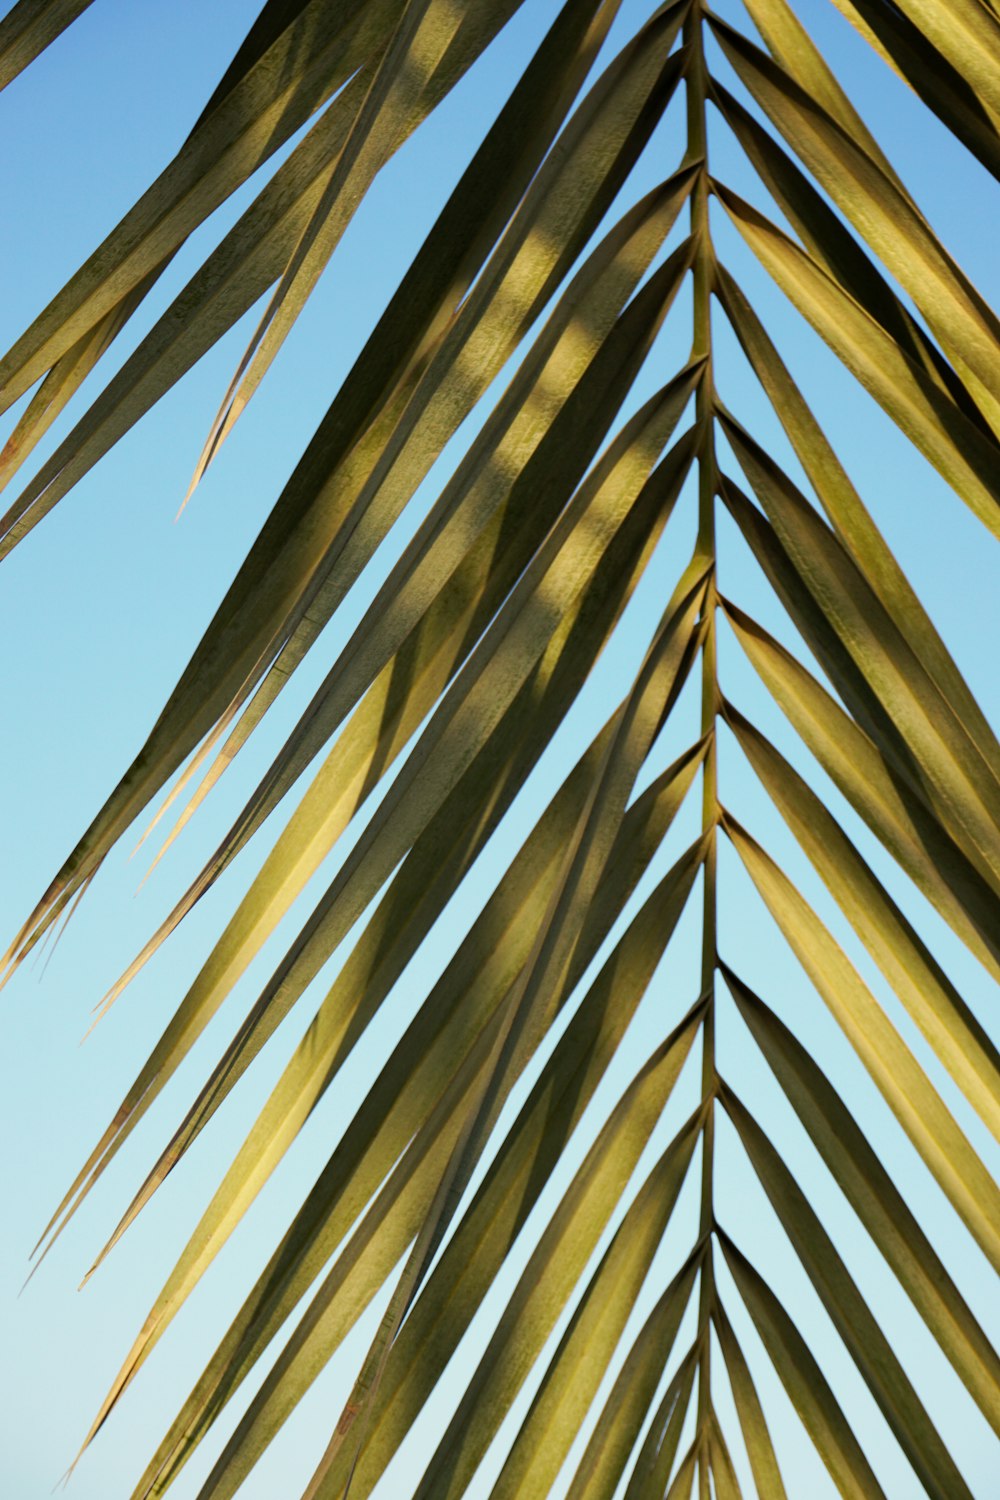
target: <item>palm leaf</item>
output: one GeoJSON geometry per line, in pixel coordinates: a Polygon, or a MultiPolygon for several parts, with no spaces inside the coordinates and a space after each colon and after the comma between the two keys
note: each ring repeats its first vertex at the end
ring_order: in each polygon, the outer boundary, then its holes
{"type": "Polygon", "coordinates": [[[89,6],[91,0],[18,0],[0,24],[0,87],[4,87],[26,67],[67,27],[89,6]]]}
{"type": "MultiPolygon", "coordinates": [[[[788,0],[746,0],[762,44],[692,0],[620,16],[618,0],[564,0],[338,388],[133,763],[40,896],[5,960],[8,977],[74,907],[138,818],[171,824],[158,859],[251,740],[273,736],[255,783],[197,872],[97,1009],[103,1015],[269,823],[283,824],[37,1246],[43,1257],[140,1127],[156,1127],[152,1159],[112,1224],[92,1270],[142,1216],[291,1014],[312,1015],[171,1269],[89,1429],[86,1449],[309,1124],[323,1139],[316,1178],[266,1259],[132,1494],[162,1495],[201,1451],[210,1465],[199,1500],[235,1496],[334,1355],[352,1340],[359,1360],[312,1458],[306,1500],[371,1494],[430,1433],[409,1491],[420,1497],[796,1494],[781,1430],[768,1408],[776,1377],[839,1494],[882,1497],[883,1461],[853,1415],[871,1401],[924,1494],[971,1497],[973,1473],[849,1265],[829,1192],[800,1171],[770,1103],[780,1093],[986,1424],[1000,1436],[1000,1364],[923,1218],[815,1055],[818,1005],[792,1031],[721,958],[737,860],[759,917],[800,968],[803,1006],[817,1001],[927,1170],[966,1253],[1000,1272],[1000,1195],[978,1142],[1000,1136],[1000,1056],[964,976],[1000,978],[1000,749],[988,719],[778,347],[801,316],[984,528],[1000,534],[1000,321],[926,216],[788,0]],[[853,1393],[832,1377],[840,1357],[735,1227],[729,1184],[748,1164],[858,1375],[853,1393]],[[730,543],[742,547],[805,660],[720,589],[730,543]],[[724,325],[783,435],[766,444],[722,397],[724,325]],[[741,823],[739,750],[782,822],[771,847],[741,823]],[[735,1077],[721,978],[773,1076],[735,1077]],[[361,1054],[373,1057],[361,1102],[331,1132],[329,1104],[361,1054]],[[714,166],[714,132],[727,132],[748,165],[748,183],[722,182],[714,166]],[[751,298],[736,279],[753,257],[782,297],[751,298]],[[694,987],[674,977],[679,942],[698,928],[694,987]],[[210,1450],[213,1423],[239,1392],[243,1407],[222,1449],[210,1450]],[[191,1102],[163,1130],[179,1074],[194,1080],[191,1102]],[[424,959],[451,924],[456,940],[433,978],[424,959]],[[255,988],[238,1022],[227,1003],[244,976],[255,988]],[[304,662],[318,665],[309,695],[293,679],[304,662]]],[[[0,361],[0,403],[25,401],[0,458],[0,484],[43,454],[0,522],[0,552],[9,554],[264,295],[269,300],[204,442],[195,484],[247,409],[374,183],[465,77],[496,65],[493,40],[534,1],[268,0],[176,157],[0,361]],[[170,262],[231,194],[264,168],[235,224],[175,287],[170,262]],[[162,279],[165,307],[96,396],[77,399],[162,279]]],[[[940,124],[993,173],[1000,167],[1000,22],[979,0],[842,0],[841,8],[940,124]]],[[[86,6],[21,0],[0,25],[0,87],[37,56],[86,6]]]]}

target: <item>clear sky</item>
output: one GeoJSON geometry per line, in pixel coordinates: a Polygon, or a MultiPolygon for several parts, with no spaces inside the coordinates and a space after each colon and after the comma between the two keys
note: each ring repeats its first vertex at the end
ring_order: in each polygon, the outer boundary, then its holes
{"type": "MultiPolygon", "coordinates": [[[[4,799],[0,896],[2,948],[140,744],[291,469],[443,201],[558,8],[551,0],[528,0],[479,65],[379,177],[262,389],[178,524],[172,522],[212,415],[252,329],[253,314],[199,364],[0,567],[0,637],[7,643],[0,762],[4,799]]],[[[27,965],[5,992],[0,1084],[5,1171],[0,1253],[0,1495],[20,1500],[46,1496],[67,1465],[163,1279],[327,987],[337,956],[177,1172],[83,1293],[74,1290],[151,1160],[338,863],[337,852],[250,972],[19,1300],[32,1243],[137,1071],[277,830],[242,857],[81,1049],[90,1011],[158,923],[226,828],[405,538],[400,528],[264,728],[135,900],[146,851],[130,864],[128,838],[102,871],[48,965],[27,965]]],[[[0,199],[4,203],[0,345],[6,349],[175,152],[249,25],[256,0],[144,4],[101,0],[0,97],[0,199]]],[[[693,539],[693,495],[686,494],[613,646],[470,883],[392,996],[384,1022],[365,1042],[71,1481],[76,1500],[125,1498],[359,1098],[366,1072],[443,965],[539,810],[619,694],[693,539]]],[[[771,286],[718,214],[712,219],[720,254],[753,297],[845,464],[990,717],[996,723],[997,564],[987,534],[771,286]]],[[[988,1270],[775,930],[729,849],[721,863],[721,952],[802,1037],[856,1111],[988,1332],[1000,1332],[995,1286],[988,1270]]],[[[980,1500],[990,1500],[1000,1467],[995,1441],[836,1189],[723,995],[720,1024],[720,1067],[781,1142],[980,1500]]],[[[995,182],[938,126],[826,2],[799,0],[797,8],[920,205],[981,292],[1000,306],[995,182]]],[[[719,1217],[794,1310],[851,1416],[890,1500],[916,1500],[923,1492],[849,1361],[726,1127],[719,1127],[719,1217]]],[[[997,1000],[988,981],[919,895],[906,885],[791,734],[729,639],[722,640],[723,688],[804,770],[892,889],[982,1021],[992,1024],[997,1000]]],[[[729,739],[721,750],[721,797],[794,876],[886,1005],[988,1164],[997,1169],[997,1152],[896,1004],[729,739]]],[[[699,897],[696,893],[610,1075],[569,1149],[574,1165],[593,1136],[600,1111],[696,996],[699,897]]],[[[366,1316],[244,1488],[248,1500],[297,1495],[312,1471],[372,1327],[366,1316]]],[[[834,1494],[742,1314],[736,1322],[761,1383],[794,1500],[834,1494]]],[[[719,392],[741,420],[797,474],[779,426],[717,315],[719,392]]],[[[720,516],[720,586],[794,649],[803,649],[733,530],[720,516]]],[[[183,249],[112,357],[115,368],[253,194],[252,183],[183,249]]],[[[622,416],[683,365],[691,341],[690,297],[681,296],[622,416]]],[[[679,95],[614,213],[673,171],[684,153],[684,106],[679,95]]],[[[404,1447],[378,1494],[400,1495],[425,1461],[459,1390],[449,1372],[423,1431],[404,1447]]],[[[765,196],[717,117],[710,145],[712,172],[761,204],[765,196]]],[[[192,1500],[246,1401],[242,1392],[172,1490],[192,1500]]],[[[661,1287],[687,1253],[698,1208],[686,1192],[654,1272],[661,1287]]],[[[696,736],[697,702],[687,693],[653,759],[658,770],[696,736]]],[[[412,530],[482,419],[476,414],[441,457],[406,523],[412,530]]],[[[653,1143],[664,1144],[696,1099],[697,1070],[689,1066],[653,1143]]],[[[663,872],[697,828],[693,797],[649,876],[663,872]]],[[[607,55],[652,7],[647,0],[624,0],[607,55]]],[[[503,1453],[492,1451],[470,1493],[486,1498],[503,1453]]],[[[735,0],[718,7],[736,25],[749,25],[735,0]]]]}

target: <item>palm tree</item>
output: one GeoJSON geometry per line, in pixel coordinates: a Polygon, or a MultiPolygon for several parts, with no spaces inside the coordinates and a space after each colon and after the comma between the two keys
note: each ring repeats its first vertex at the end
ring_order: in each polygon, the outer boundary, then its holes
{"type": "MultiPolygon", "coordinates": [[[[366,1308],[380,1311],[305,1495],[368,1495],[422,1414],[430,1437],[413,1495],[584,1496],[784,1496],[781,1431],[764,1411],[780,1384],[840,1495],[882,1496],[880,1454],[865,1450],[829,1353],[733,1202],[735,1172],[755,1178],[921,1493],[956,1500],[976,1482],[893,1343],[844,1243],[843,1216],[875,1246],[982,1418],[1000,1436],[1000,1362],[920,1202],[909,1201],[867,1102],[880,1094],[980,1264],[1000,1268],[1000,1195],[974,1141],[1000,1135],[998,1052],[931,944],[947,929],[979,973],[1000,977],[1000,752],[988,722],[763,323],[776,301],[744,292],[731,267],[752,258],[896,427],[988,530],[1000,533],[1000,322],[931,228],[787,0],[745,0],[757,42],[697,0],[631,8],[613,0],[268,0],[177,156],[0,363],[4,408],[26,398],[0,463],[7,484],[40,442],[44,457],[5,512],[0,549],[13,549],[209,349],[266,296],[263,314],[208,432],[191,487],[200,483],[263,379],[377,176],[525,6],[552,20],[331,401],[146,741],[11,943],[9,973],[69,915],[125,832],[162,792],[181,827],[282,697],[360,580],[375,577],[364,609],[216,850],[103,1002],[104,1012],[282,805],[288,820],[41,1237],[39,1257],[53,1244],[332,850],[326,884],[125,1209],[97,1264],[138,1216],[293,1009],[323,1000],[152,1306],[86,1440],[101,1427],[363,1039],[377,1041],[366,1096],[326,1141],[326,1162],[133,1491],[162,1495],[292,1315],[295,1321],[199,1494],[231,1496],[366,1308]],[[267,161],[273,165],[235,222],[57,444],[45,436],[196,230],[267,161]],[[725,896],[737,888],[782,938],[874,1089],[845,1097],[810,1013],[754,981],[725,896]],[[769,630],[727,584],[726,546],[752,559],[785,615],[769,630]],[[771,412],[758,436],[725,402],[726,363],[745,365],[771,412]],[[783,818],[782,863],[740,819],[739,797],[759,807],[758,784],[783,818]],[[687,994],[663,961],[674,931],[697,947],[687,994]],[[450,922],[461,929],[432,978],[416,962],[450,922]],[[461,1345],[451,1409],[439,1419],[433,1390],[461,1345]],[[574,707],[599,679],[600,719],[574,707]],[[740,151],[745,183],[716,167],[740,151]],[[285,798],[320,758],[291,815],[285,798]],[[436,463],[462,428],[457,462],[436,463]]],[[[1000,18],[985,0],[837,0],[837,6],[938,120],[944,146],[1000,176],[1000,18]]],[[[87,7],[86,0],[20,0],[0,25],[0,83],[6,83],[87,7]]]]}

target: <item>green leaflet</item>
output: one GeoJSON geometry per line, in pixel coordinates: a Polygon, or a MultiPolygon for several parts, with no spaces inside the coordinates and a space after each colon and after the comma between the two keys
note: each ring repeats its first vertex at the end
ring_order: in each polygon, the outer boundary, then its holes
{"type": "Polygon", "coordinates": [[[812,1139],[845,1195],[994,1430],[1000,1433],[1000,1360],[855,1119],[814,1061],[776,1016],[734,973],[724,966],[725,978],[743,1017],[812,1139]]]}
{"type": "Polygon", "coordinates": [[[894,1353],[819,1220],[767,1136],[731,1090],[725,1085],[720,1096],[771,1202],[815,1288],[925,1490],[936,1500],[971,1500],[971,1494],[894,1353]]]}
{"type": "MultiPolygon", "coordinates": [[[[372,1441],[371,1462],[378,1465],[375,1474],[393,1451],[409,1423],[421,1398],[417,1393],[429,1394],[436,1367],[427,1368],[427,1340],[426,1314],[439,1329],[434,1348],[454,1349],[455,1332],[448,1324],[440,1324],[440,1294],[433,1293],[429,1302],[419,1299],[405,1326],[398,1354],[395,1348],[386,1368],[384,1398],[381,1416],[377,1406],[373,1408],[372,1425],[375,1431],[372,1441]],[[381,1433],[386,1421],[389,1429],[381,1433]]],[[[604,968],[592,993],[604,997],[603,1003],[609,1003],[611,998],[609,987],[621,984],[627,1008],[626,1015],[631,1015],[636,998],[644,990],[657,957],[674,926],[689,885],[686,875],[683,895],[676,885],[676,876],[672,873],[665,885],[670,908],[658,931],[649,927],[648,919],[653,914],[648,907],[614,957],[604,968]],[[637,959],[640,966],[638,978],[633,967],[637,959]]],[[[526,1013],[530,1049],[530,1031],[543,1023],[537,1003],[531,1003],[530,984],[544,974],[545,942],[553,930],[559,936],[559,923],[547,914],[533,953],[520,984],[513,989],[510,1003],[515,1001],[526,1013]],[[536,954],[541,954],[544,964],[539,964],[536,954]],[[530,1006],[523,1004],[525,994],[530,1006]]],[[[343,1473],[343,1462],[349,1455],[332,1444],[315,1480],[319,1491],[326,1493],[336,1482],[337,1472],[343,1473]]],[[[451,1268],[445,1276],[445,1266],[442,1262],[442,1293],[449,1301],[453,1296],[453,1283],[465,1277],[461,1243],[456,1241],[453,1252],[449,1251],[451,1268]]],[[[463,1293],[463,1297],[473,1296],[477,1303],[485,1288],[476,1270],[476,1278],[463,1293]]],[[[488,1251],[495,1274],[498,1264],[495,1257],[502,1254],[505,1240],[488,1251]]],[[[527,1051],[511,1051],[515,1075],[527,1051]]],[[[682,861],[690,875],[697,866],[691,863],[692,852],[682,861]]],[[[558,919],[559,910],[550,899],[550,908],[558,919]]],[[[364,1430],[358,1440],[358,1447],[368,1439],[364,1430]]],[[[702,846],[696,855],[699,865],[705,851],[702,846]]],[[[560,1134],[551,1144],[556,1148],[564,1137],[560,1134]]],[[[459,1318],[459,1329],[465,1326],[465,1316],[459,1318]]],[[[533,1173],[533,1181],[537,1176],[537,1168],[533,1173]]]]}
{"type": "Polygon", "coordinates": [[[744,1355],[720,1299],[716,1297],[712,1310],[712,1318],[720,1343],[746,1448],[758,1494],[773,1500],[785,1500],[786,1493],[764,1414],[744,1355]]]}
{"type": "MultiPolygon", "coordinates": [[[[209,1477],[206,1493],[231,1495],[337,1345],[391,1275],[426,1220],[430,1203],[459,1139],[463,1122],[476,1105],[484,1068],[488,1068],[502,1013],[497,1014],[467,1062],[455,1073],[424,1126],[347,1241],[209,1477]]],[[[239,1319],[234,1351],[243,1359],[248,1357],[244,1335],[254,1340],[259,1331],[252,1316],[261,1297],[269,1314],[277,1297],[295,1304],[286,1276],[289,1253],[295,1273],[300,1225],[296,1219],[276,1255],[277,1282],[267,1271],[250,1298],[249,1319],[239,1319]]],[[[151,1467],[135,1492],[135,1498],[162,1493],[215,1411],[210,1401],[208,1411],[198,1410],[193,1427],[172,1443],[167,1465],[151,1467]]],[[[300,1295],[322,1266],[316,1266],[310,1279],[295,1278],[300,1295]]],[[[237,1379],[247,1372],[237,1369],[237,1379]]]]}
{"type": "Polygon", "coordinates": [[[940,0],[901,0],[900,8],[975,90],[986,105],[994,112],[1000,114],[1000,23],[990,9],[971,0],[948,0],[947,6],[940,0]]]}
{"type": "Polygon", "coordinates": [[[878,1088],[947,1197],[991,1263],[1000,1268],[1000,1192],[911,1053],[834,939],[772,860],[748,834],[727,818],[724,825],[764,900],[817,991],[843,1029],[878,1088]]]}
{"type": "MultiPolygon", "coordinates": [[[[371,422],[396,378],[398,330],[389,327],[356,365],[277,504],[142,752],[37,906],[11,951],[50,922],[52,905],[87,879],[134,816],[215,724],[252,673],[261,671],[280,644],[291,611],[305,612],[332,561],[350,543],[342,589],[352,582],[449,436],[500,369],[596,227],[668,101],[681,69],[663,55],[684,14],[668,7],[645,26],[600,79],[566,127],[559,151],[551,154],[502,241],[404,409],[388,406],[382,426],[371,422]]],[[[421,323],[412,331],[419,346],[421,323]]]]}
{"type": "MultiPolygon", "coordinates": [[[[891,180],[902,189],[888,161],[798,18],[785,0],[748,0],[747,9],[768,50],[781,66],[856,142],[891,180]]],[[[735,35],[729,27],[723,27],[726,35],[735,35]]]]}
{"type": "Polygon", "coordinates": [[[26,67],[67,27],[89,6],[92,0],[18,0],[0,23],[0,89],[6,86],[26,67]]]}
{"type": "Polygon", "coordinates": [[[689,1500],[699,1459],[700,1445],[697,1436],[686,1454],[666,1492],[665,1500],[689,1500]]]}
{"type": "MultiPolygon", "coordinates": [[[[60,359],[44,378],[0,452],[0,488],[4,487],[25,461],[87,376],[145,293],[145,285],[111,312],[60,359]]],[[[4,551],[7,537],[14,532],[16,523],[22,512],[23,495],[0,519],[0,555],[4,551]]]]}
{"type": "Polygon", "coordinates": [[[399,12],[401,0],[348,0],[333,13],[319,0],[312,0],[230,92],[208,111],[172,163],[0,362],[0,388],[4,410],[177,250],[193,229],[309,118],[377,47],[399,12]]]}
{"type": "MultiPolygon", "coordinates": [[[[669,1481],[690,1402],[701,1344],[700,1337],[682,1361],[667,1387],[641,1448],[625,1491],[624,1500],[642,1500],[646,1494],[664,1494],[669,1481]]],[[[684,1473],[686,1458],[679,1473],[684,1473]]]]}
{"type": "Polygon", "coordinates": [[[467,1387],[463,1399],[415,1493],[421,1498],[432,1493],[460,1493],[570,1292],[631,1173],[641,1149],[659,1117],[689,1049],[697,1022],[686,1021],[656,1052],[623,1097],[548,1224],[540,1242],[503,1313],[488,1350],[467,1387]]]}
{"type": "MultiPolygon", "coordinates": [[[[612,991],[606,979],[591,990],[540,1077],[462,1221],[402,1327],[379,1386],[352,1484],[363,1495],[370,1464],[375,1478],[409,1426],[493,1278],[599,1080],[643,990],[623,987],[623,1017],[611,1003],[612,991]]],[[[225,1481],[218,1494],[227,1495],[291,1409],[345,1331],[338,1316],[336,1266],[281,1355],[212,1475],[212,1484],[225,1481]]],[[[585,1203],[596,1172],[595,1192],[610,1173],[625,1171],[627,1163],[615,1146],[622,1139],[633,1163],[641,1134],[651,1124],[643,1108],[651,1088],[671,1086],[701,1021],[698,1008],[671,1035],[620,1101],[576,1178],[577,1191],[563,1200],[562,1220],[570,1219],[578,1197],[585,1203]]],[[[352,1452],[341,1448],[332,1477],[351,1464],[352,1452]]],[[[556,1237],[550,1235],[549,1248],[558,1248],[556,1237]]]]}
{"type": "Polygon", "coordinates": [[[960,377],[894,291],[889,283],[837,214],[775,139],[720,84],[712,86],[716,101],[758,174],[816,262],[831,276],[838,286],[880,325],[899,350],[930,378],[947,403],[953,404],[970,420],[988,444],[995,445],[995,434],[960,377]]]}
{"type": "Polygon", "coordinates": [[[240,81],[308,7],[310,0],[264,0],[241,45],[198,119],[198,125],[220,104],[240,81]]]}
{"type": "Polygon", "coordinates": [[[723,1230],[718,1233],[727,1264],[786,1391],[844,1500],[886,1500],[884,1495],[836,1399],[809,1350],[780,1302],[723,1230]]]}
{"type": "Polygon", "coordinates": [[[879,0],[834,0],[835,4],[922,99],[995,177],[1000,178],[1000,141],[995,122],[976,95],[962,72],[954,68],[902,11],[879,0]]]}
{"type": "Polygon", "coordinates": [[[823,804],[774,746],[736,710],[726,709],[726,717],[748,759],[799,842],[900,999],[968,1099],[996,1137],[1000,1140],[1000,1060],[992,1043],[927,948],[823,804]]]}
{"type": "MultiPolygon", "coordinates": [[[[0,488],[5,485],[72,396],[168,264],[170,256],[58,360],[41,385],[0,456],[0,488]]],[[[108,397],[123,385],[130,393],[136,374],[134,357],[126,360],[127,377],[116,376],[52,458],[45,464],[0,522],[0,554],[12,546],[25,529],[16,523],[44,491],[47,511],[69,486],[63,469],[67,448],[72,454],[82,431],[89,431],[99,412],[104,412],[108,397]],[[62,486],[58,490],[52,482],[58,474],[62,486]]],[[[305,7],[307,0],[268,0],[195,125],[193,135],[215,109],[250,72],[286,28],[305,7]]],[[[229,246],[242,245],[242,226],[255,226],[250,239],[256,240],[259,216],[267,220],[277,201],[282,201],[282,187],[296,171],[294,162],[281,166],[268,186],[196,276],[193,285],[206,279],[218,296],[218,265],[226,263],[229,246]]],[[[349,97],[343,104],[335,100],[308,139],[323,138],[355,95],[354,79],[341,92],[349,97]]],[[[238,309],[243,312],[267,286],[267,281],[255,292],[250,276],[249,300],[238,309]]],[[[311,151],[305,142],[291,154],[296,162],[311,151]]],[[[194,306],[182,296],[186,317],[196,316],[194,306]]],[[[244,277],[250,268],[240,252],[238,256],[244,277]]],[[[197,346],[202,353],[213,337],[197,346]]],[[[130,424],[115,429],[119,437],[130,424]]],[[[156,330],[140,346],[145,349],[156,330]]],[[[271,275],[277,276],[283,257],[271,275]]],[[[33,510],[31,525],[39,518],[33,510]]]]}
{"type": "Polygon", "coordinates": [[[828,528],[760,449],[729,423],[726,429],[766,508],[774,531],[727,480],[722,485],[724,500],[800,629],[857,720],[876,743],[894,772],[902,778],[991,884],[1000,891],[1000,784],[957,718],[828,528]]]}
{"type": "MultiPolygon", "coordinates": [[[[640,1292],[669,1221],[692,1156],[704,1117],[704,1108],[682,1128],[647,1177],[577,1305],[490,1495],[490,1500],[522,1496],[544,1500],[587,1413],[640,1292]]],[[[659,1357],[664,1361],[674,1339],[695,1278],[698,1263],[689,1261],[661,1299],[670,1310],[669,1321],[659,1320],[659,1357]]]]}
{"type": "Polygon", "coordinates": [[[717,1500],[741,1500],[742,1494],[728,1448],[720,1426],[713,1410],[710,1414],[708,1428],[708,1454],[717,1500]]]}
{"type": "Polygon", "coordinates": [[[446,0],[409,0],[380,61],[318,203],[302,231],[259,326],[225,396],[195,469],[189,495],[254,393],[327,264],[356,209],[380,169],[461,76],[516,9],[522,0],[469,0],[459,9],[446,0]]]}
{"type": "Polygon", "coordinates": [[[751,93],[793,146],[794,150],[911,296],[947,352],[952,352],[996,400],[1000,399],[1000,377],[997,373],[1000,348],[1000,322],[944,249],[910,199],[882,169],[811,96],[758,49],[729,28],[715,22],[714,29],[730,63],[751,93]]]}
{"type": "Polygon", "coordinates": [[[761,677],[812,752],[848,800],[943,917],[996,978],[1000,978],[1000,902],[918,798],[891,771],[873,743],[803,666],[751,619],[727,600],[723,604],[737,638],[761,677]]]}
{"type": "Polygon", "coordinates": [[[784,292],[864,386],[994,534],[1000,534],[995,445],[948,400],[923,369],[915,364],[896,343],[813,259],[729,189],[715,183],[715,192],[747,243],[784,292]]]}
{"type": "MultiPolygon", "coordinates": [[[[695,1249],[658,1299],[631,1346],[573,1476],[566,1500],[612,1500],[649,1411],[667,1363],[706,1248],[703,1241],[695,1249]]],[[[678,1408],[685,1411],[693,1379],[693,1361],[685,1359],[672,1380],[650,1430],[666,1443],[665,1431],[678,1408]]]]}
{"type": "Polygon", "coordinates": [[[798,581],[806,588],[817,612],[865,681],[870,707],[864,715],[882,731],[880,737],[903,775],[985,872],[994,877],[1000,866],[1000,840],[997,833],[1000,810],[1000,783],[995,760],[987,762],[956,712],[932,682],[911,647],[823,522],[767,456],[729,421],[726,430],[761,499],[798,581]]]}
{"type": "Polygon", "coordinates": [[[749,303],[724,267],[717,266],[715,289],[744,351],[767,394],[818,497],[839,538],[945,698],[954,706],[985,758],[994,762],[999,758],[994,734],[930,619],[850,481],[749,303]]]}
{"type": "MultiPolygon", "coordinates": [[[[174,383],[259,299],[280,273],[294,245],[311,204],[321,190],[323,172],[339,152],[370,78],[365,67],[351,79],[174,301],[18,497],[0,522],[0,553],[10,549],[37,524],[174,383]]],[[[67,365],[73,382],[66,390],[60,377],[58,405],[47,399],[43,424],[33,426],[32,442],[37,441],[98,358],[145,291],[142,286],[79,343],[84,362],[71,350],[45,379],[31,406],[48,395],[50,385],[67,365]]],[[[19,465],[31,449],[21,443],[15,456],[19,465]]],[[[10,472],[0,467],[0,481],[6,482],[10,472]]]]}

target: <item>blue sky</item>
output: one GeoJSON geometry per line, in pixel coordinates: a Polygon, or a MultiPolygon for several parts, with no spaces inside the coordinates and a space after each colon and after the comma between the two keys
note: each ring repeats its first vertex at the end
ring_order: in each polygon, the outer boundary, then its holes
{"type": "MultiPolygon", "coordinates": [[[[556,11],[550,0],[528,0],[480,65],[378,179],[268,379],[178,525],[172,522],[211,417],[252,328],[253,317],[214,349],[3,564],[0,612],[8,653],[0,764],[7,789],[0,899],[4,933],[17,926],[144,737],[297,458],[446,195],[556,11]]],[[[24,1500],[47,1494],[67,1464],[164,1277],[343,958],[336,957],[179,1170],[82,1294],[74,1289],[148,1164],[341,858],[336,851],[19,1300],[29,1249],[259,864],[276,828],[242,857],[81,1049],[90,1012],[213,849],[406,537],[400,527],[263,730],[134,900],[145,853],[129,864],[129,838],[108,862],[47,966],[27,965],[7,989],[0,1097],[7,1163],[0,1259],[4,1399],[0,1408],[3,1492],[24,1500]]],[[[0,188],[6,208],[0,342],[6,349],[176,150],[253,17],[253,0],[144,6],[102,0],[0,98],[0,188]]],[[[481,864],[324,1103],[71,1481],[78,1500],[126,1495],[318,1169],[389,1038],[454,951],[463,930],[589,734],[610,710],[690,549],[694,498],[686,493],[607,658],[481,864]]],[[[985,532],[781,298],[717,213],[712,220],[720,253],[753,297],[845,464],[987,712],[996,722],[995,560],[985,532]]],[[[852,1104],[986,1329],[1000,1329],[990,1273],[774,929],[731,853],[722,853],[722,953],[798,1032],[852,1104]]],[[[720,1006],[720,1065],[786,1151],[961,1465],[974,1494],[986,1500],[998,1457],[995,1442],[812,1151],[725,995],[720,1006]]],[[[918,202],[979,289],[997,306],[1000,284],[990,227],[996,185],[931,119],[828,4],[799,9],[918,202]]],[[[719,1217],[800,1317],[892,1500],[923,1493],[798,1268],[726,1127],[719,1127],[719,1217]]],[[[988,981],[918,894],[905,885],[785,727],[730,639],[721,642],[723,688],[809,775],[987,1024],[996,1002],[988,981]]],[[[722,799],[788,868],[875,989],[990,1166],[998,1154],[904,1017],[728,738],[720,752],[722,799]]],[[[244,1489],[249,1500],[299,1492],[323,1446],[378,1306],[351,1335],[244,1489]]],[[[695,997],[699,910],[696,896],[570,1155],[578,1162],[605,1105],[695,997]]],[[[795,1496],[834,1494],[744,1318],[739,1321],[795,1496]]],[[[717,316],[719,392],[748,428],[797,474],[779,426],[717,316]]],[[[730,525],[720,518],[720,580],[724,591],[798,651],[797,638],[730,525]]],[[[253,183],[185,247],[112,359],[120,361],[249,198],[253,183]]],[[[690,299],[681,295],[623,416],[683,364],[690,342],[690,299]]],[[[669,174],[683,155],[683,101],[678,97],[616,210],[669,174]]],[[[441,1383],[426,1432],[414,1434],[378,1493],[390,1496],[424,1463],[457,1395],[455,1371],[441,1383]]],[[[765,197],[717,118],[710,144],[713,172],[762,204],[765,197]]],[[[663,1285],[690,1247],[697,1200],[685,1193],[654,1272],[663,1285]]],[[[173,1489],[179,1500],[193,1498],[244,1402],[241,1395],[173,1489]]],[[[405,526],[412,530],[483,418],[474,413],[419,492],[405,526]]],[[[694,738],[698,703],[687,693],[654,757],[657,770],[694,738]]],[[[654,1141],[663,1145],[694,1104],[698,1077],[688,1068],[654,1141]]],[[[650,878],[692,839],[697,813],[691,798],[650,878]]],[[[609,51],[651,6],[623,3],[609,51]]],[[[489,1456],[472,1493],[487,1496],[502,1452],[489,1456]]],[[[482,1328],[508,1290],[482,1308],[482,1328]]]]}

